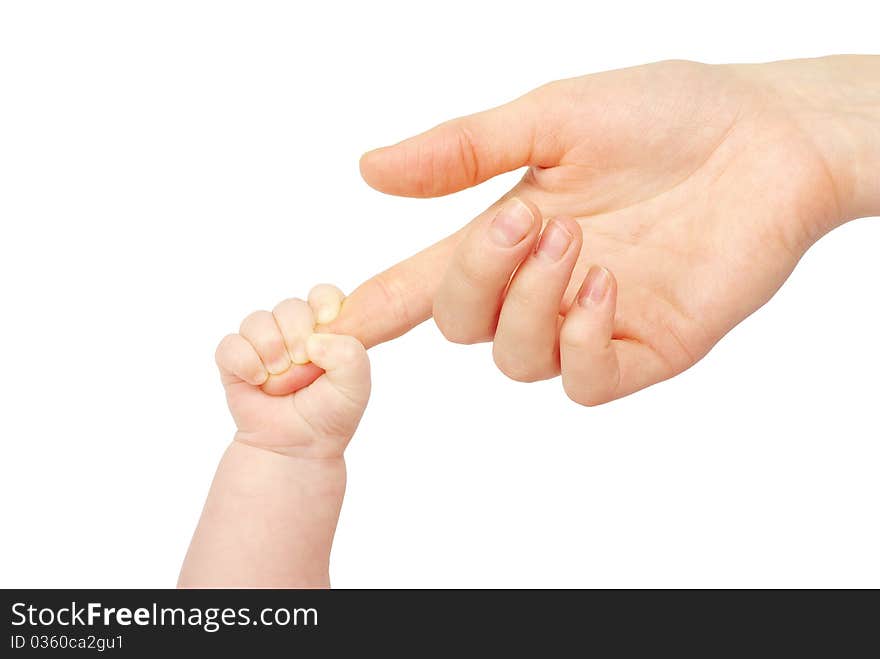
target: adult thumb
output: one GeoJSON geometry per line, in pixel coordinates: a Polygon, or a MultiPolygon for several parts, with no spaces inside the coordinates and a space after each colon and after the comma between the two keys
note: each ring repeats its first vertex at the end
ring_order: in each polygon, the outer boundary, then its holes
{"type": "Polygon", "coordinates": [[[539,126],[545,126],[550,108],[545,108],[541,87],[505,105],[443,123],[421,134],[394,145],[367,152],[360,159],[361,176],[373,188],[389,194],[413,197],[432,197],[445,195],[476,185],[497,175],[527,165],[549,167],[558,164],[559,157],[552,140],[539,140],[539,126]]]}

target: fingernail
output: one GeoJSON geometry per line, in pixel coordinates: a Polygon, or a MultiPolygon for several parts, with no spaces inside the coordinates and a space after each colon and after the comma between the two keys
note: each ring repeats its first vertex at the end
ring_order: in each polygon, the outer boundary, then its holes
{"type": "Polygon", "coordinates": [[[503,247],[511,247],[516,245],[524,239],[529,232],[533,222],[533,214],[527,205],[517,198],[510,198],[501,208],[491,223],[490,234],[494,242],[503,247]]]}
{"type": "Polygon", "coordinates": [[[270,374],[275,375],[279,375],[287,371],[291,365],[290,361],[285,357],[280,357],[270,364],[266,364],[266,367],[270,374]]]}
{"type": "Polygon", "coordinates": [[[336,319],[340,312],[341,308],[341,304],[344,296],[340,290],[335,286],[328,284],[317,284],[310,292],[308,296],[308,302],[314,310],[315,319],[318,324],[327,324],[336,319]]]}
{"type": "Polygon", "coordinates": [[[549,223],[545,229],[540,240],[536,251],[537,255],[553,262],[560,260],[564,255],[568,249],[572,241],[572,235],[560,224],[554,220],[549,223]]]}
{"type": "Polygon", "coordinates": [[[599,304],[606,296],[610,288],[611,280],[610,273],[604,268],[597,266],[592,266],[588,272],[582,286],[578,297],[578,301],[581,306],[587,306],[599,304]]]}
{"type": "Polygon", "coordinates": [[[318,308],[315,315],[318,324],[326,324],[332,322],[338,315],[339,307],[335,305],[325,305],[318,308]]]}
{"type": "Polygon", "coordinates": [[[306,352],[305,345],[302,343],[293,349],[291,357],[293,364],[298,365],[302,365],[307,363],[310,361],[306,352]]]}
{"type": "Polygon", "coordinates": [[[269,374],[267,370],[261,366],[258,372],[254,376],[254,380],[253,385],[260,386],[266,382],[269,378],[269,374]]]}

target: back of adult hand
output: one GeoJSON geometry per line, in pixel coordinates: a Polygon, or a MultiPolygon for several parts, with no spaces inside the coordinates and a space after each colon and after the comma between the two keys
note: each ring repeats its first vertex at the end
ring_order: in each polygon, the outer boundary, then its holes
{"type": "Polygon", "coordinates": [[[334,328],[358,336],[367,346],[394,338],[432,315],[448,340],[463,343],[493,340],[497,366],[514,380],[531,381],[561,375],[566,393],[585,406],[607,402],[675,375],[701,359],[723,335],[767,301],[783,283],[805,251],[824,234],[849,219],[880,213],[880,57],[847,56],[756,65],[706,65],[689,62],[664,62],[551,83],[501,107],[451,121],[398,144],[368,153],[361,160],[362,175],[371,186],[389,194],[428,197],[452,193],[525,165],[525,176],[507,195],[455,234],[366,282],[349,297],[334,328]]]}

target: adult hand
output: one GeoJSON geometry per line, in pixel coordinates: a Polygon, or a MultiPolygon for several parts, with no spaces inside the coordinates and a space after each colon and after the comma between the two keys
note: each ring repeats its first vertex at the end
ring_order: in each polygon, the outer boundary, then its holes
{"type": "Polygon", "coordinates": [[[363,284],[345,301],[340,319],[329,328],[356,335],[368,346],[398,336],[433,314],[443,335],[458,343],[494,340],[494,358],[502,372],[524,382],[561,375],[566,393],[584,405],[602,404],[677,374],[699,360],[725,333],[765,303],[784,282],[803,253],[821,236],[848,219],[879,213],[880,197],[880,57],[848,56],[755,65],[706,65],[689,62],[664,62],[551,83],[497,108],[448,122],[411,139],[364,155],[360,167],[367,183],[388,194],[425,197],[449,194],[526,165],[524,178],[504,197],[458,232],[363,284]]]}

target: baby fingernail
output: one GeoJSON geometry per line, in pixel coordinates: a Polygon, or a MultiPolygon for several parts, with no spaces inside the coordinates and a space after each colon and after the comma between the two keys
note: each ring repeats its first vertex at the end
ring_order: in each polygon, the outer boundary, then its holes
{"type": "Polygon", "coordinates": [[[316,312],[316,320],[318,324],[326,324],[334,320],[338,315],[339,307],[335,305],[321,305],[316,312]]]}
{"type": "Polygon", "coordinates": [[[606,296],[610,288],[611,280],[610,273],[604,268],[597,266],[592,266],[588,272],[578,296],[578,301],[581,306],[586,306],[595,305],[601,302],[606,296]]]}
{"type": "Polygon", "coordinates": [[[279,358],[266,365],[268,371],[273,375],[277,375],[283,373],[289,369],[291,364],[287,358],[279,357],[279,358]]]}
{"type": "Polygon", "coordinates": [[[326,324],[332,322],[339,315],[344,295],[341,290],[334,286],[329,284],[319,284],[311,290],[308,297],[308,301],[314,312],[315,320],[318,324],[326,324]]]}
{"type": "Polygon", "coordinates": [[[252,384],[259,386],[263,384],[267,381],[269,377],[269,373],[265,369],[261,367],[253,376],[252,384]]]}
{"type": "Polygon", "coordinates": [[[554,220],[549,223],[545,229],[540,240],[536,251],[537,255],[553,262],[557,261],[562,258],[568,249],[572,241],[572,235],[560,224],[554,220]]]}
{"type": "Polygon", "coordinates": [[[310,361],[306,352],[305,345],[301,344],[295,348],[292,352],[291,358],[293,363],[297,365],[302,365],[307,363],[310,361]]]}
{"type": "Polygon", "coordinates": [[[522,241],[529,232],[533,222],[532,212],[526,204],[517,198],[512,198],[502,206],[493,220],[489,232],[493,241],[503,247],[512,247],[522,241]]]}

